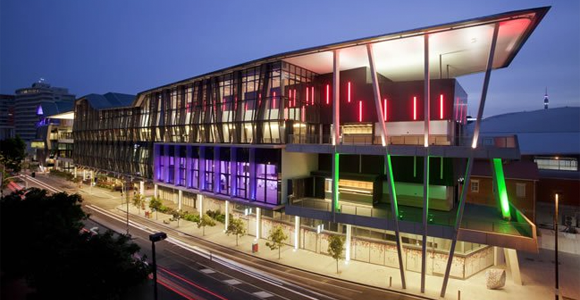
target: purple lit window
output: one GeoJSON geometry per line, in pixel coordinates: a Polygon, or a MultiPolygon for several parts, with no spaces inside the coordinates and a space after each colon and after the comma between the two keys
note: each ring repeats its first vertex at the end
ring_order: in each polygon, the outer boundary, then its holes
{"type": "Polygon", "coordinates": [[[269,204],[278,204],[278,176],[276,168],[276,165],[270,164],[257,164],[256,176],[257,180],[256,189],[256,200],[261,202],[265,202],[269,204]]]}

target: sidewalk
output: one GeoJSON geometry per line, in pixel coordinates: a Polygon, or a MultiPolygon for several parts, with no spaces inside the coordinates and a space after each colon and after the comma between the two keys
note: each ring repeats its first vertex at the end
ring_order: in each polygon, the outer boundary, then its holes
{"type": "MultiPolygon", "coordinates": [[[[339,264],[340,273],[336,275],[336,261],[329,256],[301,249],[294,251],[292,246],[284,246],[282,250],[281,259],[278,261],[278,251],[272,251],[265,246],[266,240],[259,239],[259,252],[252,254],[251,247],[254,240],[254,236],[244,236],[239,238],[239,246],[236,246],[235,237],[225,235],[224,230],[224,224],[217,222],[216,227],[206,227],[204,239],[268,260],[323,275],[382,288],[389,289],[389,280],[391,276],[393,285],[390,289],[425,296],[436,299],[444,299],[439,297],[443,277],[426,275],[426,289],[425,294],[420,294],[420,273],[406,271],[407,286],[406,290],[401,289],[399,270],[397,269],[352,260],[347,264],[342,260],[339,264]]],[[[480,272],[466,280],[461,280],[450,278],[445,299],[456,299],[460,289],[462,299],[482,300],[487,299],[549,299],[554,297],[554,276],[553,251],[541,249],[539,254],[518,252],[523,285],[514,284],[508,271],[505,288],[497,290],[490,290],[486,288],[485,279],[485,271],[480,272]]],[[[560,253],[560,285],[562,294],[570,299],[580,299],[579,279],[580,275],[580,256],[566,253],[560,253]]],[[[110,210],[126,212],[126,205],[120,194],[93,187],[94,197],[88,195],[88,188],[83,188],[81,194],[89,197],[91,202],[110,210]]],[[[171,216],[161,213],[153,213],[149,220],[155,221],[161,226],[167,226],[197,237],[202,237],[202,229],[192,222],[180,220],[177,228],[177,221],[169,221],[171,216]]],[[[144,210],[139,211],[134,205],[129,205],[129,211],[135,217],[145,218],[144,210]]],[[[165,206],[175,206],[171,203],[163,201],[165,206]]]]}

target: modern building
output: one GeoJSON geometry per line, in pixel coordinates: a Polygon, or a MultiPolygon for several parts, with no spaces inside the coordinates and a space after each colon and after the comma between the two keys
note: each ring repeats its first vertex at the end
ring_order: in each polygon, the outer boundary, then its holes
{"type": "Polygon", "coordinates": [[[32,147],[36,149],[36,158],[41,168],[61,170],[72,172],[74,171],[74,164],[72,158],[73,145],[72,134],[72,130],[74,117],[73,108],[73,102],[65,102],[43,103],[39,105],[38,113],[39,121],[37,125],[37,136],[31,143],[32,147]]]}
{"type": "Polygon", "coordinates": [[[209,209],[225,212],[227,227],[229,212],[245,221],[250,235],[262,239],[274,225],[281,225],[290,237],[289,244],[298,250],[326,253],[329,234],[345,235],[347,260],[357,260],[399,269],[402,287],[417,285],[424,291],[426,274],[444,276],[443,296],[449,276],[467,278],[488,267],[505,254],[515,282],[520,280],[515,250],[537,251],[536,227],[507,196],[502,162],[521,158],[516,136],[480,137],[480,127],[492,70],[508,67],[549,8],[535,8],[332,44],[274,55],[141,92],[129,106],[115,109],[99,109],[82,98],[76,101],[74,130],[75,162],[85,167],[154,182],[154,193],[166,201],[172,201],[181,209],[203,213],[209,209]],[[498,205],[493,207],[467,202],[463,182],[470,182],[474,159],[487,160],[493,167],[492,178],[498,205]],[[477,101],[479,108],[474,132],[470,137],[465,131],[468,96],[459,83],[459,77],[485,71],[483,94],[477,101]],[[407,271],[421,273],[421,282],[406,282],[407,271]]]}
{"type": "Polygon", "coordinates": [[[31,87],[16,90],[14,115],[15,125],[15,133],[18,135],[27,143],[28,147],[31,147],[31,142],[36,138],[37,132],[37,126],[40,120],[38,117],[45,114],[40,109],[42,108],[41,104],[57,103],[64,102],[73,103],[75,99],[75,95],[69,94],[68,89],[64,88],[54,87],[40,79],[40,82],[33,83],[31,87]]]}
{"type": "Polygon", "coordinates": [[[0,140],[3,140],[7,138],[11,138],[15,137],[14,117],[14,113],[15,95],[10,95],[0,94],[0,140]]]}

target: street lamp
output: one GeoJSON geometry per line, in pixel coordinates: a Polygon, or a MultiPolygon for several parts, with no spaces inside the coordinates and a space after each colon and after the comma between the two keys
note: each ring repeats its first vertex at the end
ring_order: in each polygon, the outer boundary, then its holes
{"type": "Polygon", "coordinates": [[[555,195],[555,207],[554,222],[555,244],[555,299],[558,300],[560,292],[559,291],[559,272],[558,251],[558,215],[559,195],[557,192],[555,195]]]}
{"type": "Polygon", "coordinates": [[[155,244],[156,242],[164,240],[167,238],[167,234],[163,232],[156,232],[158,233],[151,234],[149,235],[149,239],[152,243],[152,255],[153,269],[154,291],[154,299],[156,300],[158,299],[157,284],[157,268],[156,261],[155,244]]]}

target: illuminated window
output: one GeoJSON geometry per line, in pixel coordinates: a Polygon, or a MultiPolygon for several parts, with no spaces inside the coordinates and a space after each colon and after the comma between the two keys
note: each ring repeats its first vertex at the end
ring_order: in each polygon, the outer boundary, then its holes
{"type": "Polygon", "coordinates": [[[471,192],[474,193],[478,193],[479,191],[479,180],[471,180],[471,192]]]}
{"type": "Polygon", "coordinates": [[[526,183],[516,183],[516,196],[520,198],[525,198],[526,196],[526,183]]]}

